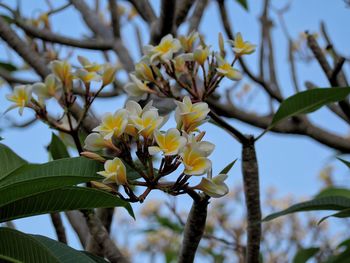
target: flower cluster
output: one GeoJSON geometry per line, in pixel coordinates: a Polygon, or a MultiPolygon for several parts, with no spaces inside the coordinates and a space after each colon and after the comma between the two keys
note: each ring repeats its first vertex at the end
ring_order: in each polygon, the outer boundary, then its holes
{"type": "Polygon", "coordinates": [[[188,193],[194,198],[199,194],[194,190],[200,190],[210,197],[220,197],[228,193],[228,188],[224,182],[228,175],[222,174],[212,177],[212,163],[209,158],[214,149],[214,144],[203,140],[205,132],[200,130],[200,126],[207,121],[211,112],[206,102],[208,97],[215,92],[224,77],[237,82],[243,75],[233,66],[241,56],[253,53],[256,46],[244,40],[239,32],[234,39],[228,41],[234,53],[233,61],[227,60],[223,36],[219,34],[219,52],[212,51],[198,32],[176,38],[169,34],[163,37],[158,45],[149,45],[144,47],[144,55],[135,66],[135,71],[130,74],[130,82],[125,85],[124,89],[131,99],[126,104],[124,108],[104,115],[100,123],[86,138],[84,147],[87,152],[82,152],[79,136],[79,129],[88,114],[90,106],[99,95],[103,88],[113,82],[118,68],[109,64],[95,63],[84,57],[77,57],[81,67],[74,67],[67,61],[51,61],[51,74],[47,76],[44,82],[15,87],[13,93],[6,98],[13,103],[8,110],[15,108],[22,114],[24,107],[32,108],[38,117],[55,129],[70,135],[80,153],[89,158],[104,162],[104,170],[98,173],[105,178],[102,182],[95,182],[91,185],[110,191],[114,191],[120,197],[133,202],[143,201],[152,189],[158,189],[173,195],[188,193]],[[161,115],[159,109],[152,102],[151,95],[159,100],[163,98],[173,99],[174,103],[176,127],[165,130],[161,129],[168,118],[161,115]],[[69,125],[59,123],[47,113],[46,101],[55,98],[63,109],[63,115],[60,119],[66,119],[69,125]],[[71,110],[76,102],[77,95],[83,100],[83,106],[80,99],[77,104],[82,107],[80,114],[74,114],[71,110]],[[191,186],[189,181],[191,177],[205,175],[197,185],[191,186]],[[139,196],[135,195],[135,186],[146,186],[145,192],[139,196]],[[169,178],[177,173],[176,181],[165,181],[165,177],[169,178]],[[120,193],[123,188],[128,197],[120,193]],[[141,98],[143,103],[137,103],[141,98]]]}
{"type": "Polygon", "coordinates": [[[125,107],[114,112],[105,114],[100,125],[93,130],[86,138],[84,147],[88,152],[83,152],[84,156],[99,160],[109,159],[104,164],[104,170],[98,173],[105,178],[103,182],[108,185],[122,185],[129,196],[130,201],[143,201],[145,195],[136,198],[131,187],[133,185],[140,185],[162,190],[175,195],[196,189],[201,190],[208,195],[214,197],[220,197],[228,193],[228,188],[224,183],[225,175],[210,178],[212,163],[208,157],[214,149],[214,144],[202,140],[205,132],[200,132],[198,126],[206,121],[209,110],[207,103],[201,102],[192,103],[191,99],[185,95],[182,102],[177,101],[176,118],[177,128],[171,128],[165,131],[160,130],[168,118],[159,115],[158,109],[152,106],[152,101],[142,108],[136,101],[128,101],[125,107]],[[200,176],[208,173],[208,178],[203,178],[199,184],[193,187],[187,182],[191,176],[200,176]],[[164,181],[164,177],[178,171],[179,175],[176,181],[164,181]],[[137,161],[133,155],[133,146],[135,145],[137,161]],[[142,177],[143,181],[135,180],[135,172],[138,179],[142,177]],[[157,162],[160,169],[153,169],[157,162]],[[161,161],[156,159],[161,154],[161,161]]]}
{"type": "Polygon", "coordinates": [[[233,67],[238,58],[244,55],[250,54],[254,52],[256,46],[247,41],[244,41],[240,33],[236,35],[234,40],[227,40],[236,56],[231,63],[225,59],[226,53],[222,36],[219,34],[219,40],[220,52],[215,52],[205,43],[203,39],[196,31],[187,36],[181,36],[177,39],[170,34],[163,37],[157,46],[148,45],[144,47],[144,55],[140,61],[135,65],[135,71],[129,75],[132,82],[125,85],[124,89],[130,97],[136,100],[141,99],[145,99],[148,95],[153,94],[162,97],[168,97],[177,98],[177,88],[185,90],[194,97],[202,101],[215,91],[224,77],[236,81],[242,79],[242,74],[233,67]],[[176,86],[171,84],[175,82],[176,86]]]}
{"type": "Polygon", "coordinates": [[[109,64],[100,64],[91,62],[86,58],[79,56],[78,60],[81,66],[74,69],[68,61],[63,61],[55,60],[50,63],[52,73],[47,76],[43,82],[38,82],[31,85],[22,85],[14,87],[12,94],[7,95],[7,99],[13,104],[6,110],[6,112],[15,108],[19,108],[19,113],[21,116],[25,107],[33,109],[36,113],[38,117],[54,128],[59,129],[59,125],[53,121],[47,113],[46,102],[51,99],[56,99],[65,111],[75,102],[76,95],[82,95],[85,99],[85,112],[87,112],[92,102],[101,91],[105,87],[113,82],[115,78],[115,74],[118,68],[109,64]],[[96,83],[97,91],[92,92],[92,82],[96,83]]]}

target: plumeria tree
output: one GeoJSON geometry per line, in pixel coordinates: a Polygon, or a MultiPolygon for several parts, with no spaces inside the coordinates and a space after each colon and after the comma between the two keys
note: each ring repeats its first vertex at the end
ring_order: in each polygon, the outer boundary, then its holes
{"type": "MultiPolygon", "coordinates": [[[[350,92],[343,67],[346,60],[335,51],[324,28],[323,32],[334,66],[330,65],[314,34],[306,32],[301,44],[291,38],[284,23],[284,9],[276,10],[289,44],[291,74],[295,87],[295,94],[288,98],[283,96],[276,73],[269,12],[274,9],[268,0],[263,2],[261,43],[255,44],[245,38],[243,33],[233,33],[224,1],[216,1],[225,34],[217,32],[217,49],[213,48],[198,28],[209,1],[161,1],[159,16],[148,1],[106,1],[107,14],[101,13],[101,0],[92,5],[82,0],[71,0],[60,7],[47,0],[49,10],[30,18],[23,16],[20,8],[1,2],[0,6],[4,14],[0,19],[0,36],[40,79],[34,82],[13,74],[17,68],[10,63],[0,64],[0,76],[9,83],[12,90],[6,97],[12,104],[4,113],[17,109],[20,116],[28,108],[36,117],[22,127],[40,120],[54,131],[48,148],[52,161],[40,165],[28,163],[4,144],[0,144],[0,221],[11,227],[11,220],[46,213],[50,214],[59,242],[42,236],[25,234],[10,227],[0,227],[0,260],[14,262],[131,262],[132,253],[115,242],[110,233],[110,229],[115,207],[125,208],[133,221],[133,203],[143,203],[152,191],[160,191],[173,198],[182,195],[191,197],[192,206],[188,214],[181,216],[172,204],[168,206],[170,213],[164,215],[156,208],[149,217],[163,230],[150,233],[163,237],[152,243],[165,254],[168,261],[193,262],[196,254],[220,262],[229,261],[232,254],[238,262],[260,262],[265,258],[271,262],[281,262],[279,257],[292,256],[288,251],[268,253],[263,249],[269,232],[284,229],[281,225],[262,229],[262,223],[280,216],[296,212],[314,210],[337,210],[336,217],[348,217],[350,207],[349,190],[329,185],[315,199],[294,205],[262,219],[256,143],[268,131],[305,135],[335,150],[346,153],[350,151],[349,139],[327,131],[309,121],[306,115],[326,105],[348,125],[350,118],[350,108],[347,97],[350,92]],[[265,92],[270,111],[267,115],[259,116],[235,105],[228,90],[225,98],[220,88],[225,82],[237,87],[245,75],[265,92]],[[216,164],[210,157],[216,146],[207,140],[204,125],[207,121],[226,131],[242,150],[241,156],[237,156],[216,174],[212,173],[216,164]],[[319,88],[308,82],[304,91],[299,88],[295,67],[295,58],[302,49],[302,44],[320,65],[331,87],[319,88]],[[81,39],[63,36],[54,31],[51,17],[64,11],[68,8],[74,8],[92,33],[90,37],[81,39]],[[230,192],[226,181],[237,158],[242,162],[243,191],[233,190],[245,198],[233,198],[246,214],[238,228],[230,223],[230,213],[235,209],[220,199],[230,192]],[[76,54],[77,66],[57,47],[58,45],[99,51],[106,58],[104,63],[95,62],[93,58],[76,54]],[[122,26],[132,24],[142,54],[136,64],[123,38],[122,26]],[[102,116],[96,116],[92,109],[100,98],[124,96],[128,96],[124,104],[117,105],[102,116]],[[60,212],[64,212],[80,241],[84,252],[69,248],[60,212]],[[237,119],[262,129],[260,134],[250,135],[231,124],[225,117],[237,119]],[[246,57],[258,50],[260,55],[260,72],[256,75],[246,64],[246,57]],[[142,43],[140,23],[148,25],[149,43],[142,43]],[[207,216],[208,210],[216,213],[220,228],[207,216]],[[219,238],[217,234],[229,234],[232,229],[234,240],[219,238]],[[180,25],[188,26],[187,33],[180,32],[180,25]],[[229,247],[229,254],[215,242],[229,247]],[[204,247],[199,245],[202,239],[208,242],[204,247]],[[119,60],[111,59],[111,51],[119,60]],[[53,100],[57,105],[52,109],[53,100]],[[134,22],[135,17],[142,21],[134,22]]],[[[341,260],[349,254],[350,247],[343,243],[344,250],[332,250],[330,241],[316,231],[318,237],[311,240],[324,241],[322,249],[314,247],[303,249],[301,245],[302,234],[290,233],[286,239],[297,252],[294,262],[304,262],[318,253],[317,260],[341,260]]],[[[293,218],[290,224],[295,231],[306,225],[317,224],[315,219],[308,218],[307,222],[293,218]]],[[[268,212],[275,212],[276,206],[267,203],[268,212]]],[[[241,0],[236,3],[247,10],[247,2],[241,0]]],[[[147,245],[142,250],[151,250],[147,245]]]]}

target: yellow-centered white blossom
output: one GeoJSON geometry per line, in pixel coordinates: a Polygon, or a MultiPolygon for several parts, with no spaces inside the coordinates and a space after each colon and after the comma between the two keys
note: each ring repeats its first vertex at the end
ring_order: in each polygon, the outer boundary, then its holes
{"type": "Polygon", "coordinates": [[[118,138],[119,137],[123,134],[126,127],[128,123],[128,111],[124,109],[118,109],[113,115],[112,113],[108,113],[103,117],[101,125],[100,125],[92,130],[98,132],[107,140],[110,139],[114,136],[118,138]]]}
{"type": "Polygon", "coordinates": [[[32,86],[28,85],[21,85],[14,87],[13,93],[11,94],[6,95],[6,98],[13,103],[5,112],[7,112],[15,108],[19,108],[19,114],[22,115],[23,113],[24,107],[28,106],[31,100],[32,96],[32,86]]]}
{"type": "Polygon", "coordinates": [[[49,74],[45,79],[45,83],[40,82],[33,84],[33,91],[37,96],[40,103],[43,103],[44,101],[53,97],[58,98],[61,96],[62,90],[62,85],[60,81],[56,78],[54,74],[49,74]]]}
{"type": "Polygon", "coordinates": [[[232,80],[238,80],[242,79],[242,73],[232,67],[230,63],[225,60],[218,54],[216,54],[217,66],[217,68],[216,69],[219,74],[219,75],[224,76],[232,80]]]}
{"type": "Polygon", "coordinates": [[[150,62],[153,63],[153,62],[158,60],[165,61],[172,59],[174,53],[178,52],[181,48],[181,45],[179,40],[175,38],[170,34],[168,34],[161,39],[160,43],[156,46],[148,45],[144,47],[144,51],[146,56],[150,57],[150,62]]]}
{"type": "Polygon", "coordinates": [[[110,64],[106,64],[103,66],[102,77],[103,86],[105,86],[111,83],[115,80],[115,75],[118,69],[118,67],[117,66],[113,66],[110,64]]]}
{"type": "Polygon", "coordinates": [[[139,116],[131,116],[130,119],[132,123],[137,130],[139,134],[141,134],[144,138],[148,138],[152,136],[154,131],[162,126],[164,122],[164,117],[159,116],[158,111],[156,110],[151,110],[153,109],[145,111],[139,116]]]}
{"type": "Polygon", "coordinates": [[[210,197],[217,198],[221,197],[225,195],[229,192],[229,188],[228,187],[224,182],[227,178],[228,176],[225,174],[220,174],[212,178],[202,178],[200,183],[196,186],[192,188],[201,190],[210,197]]]}
{"type": "Polygon", "coordinates": [[[84,69],[77,69],[74,74],[74,76],[75,76],[86,84],[90,83],[92,81],[99,81],[101,80],[101,76],[96,73],[97,72],[92,71],[88,71],[84,69]]]}
{"type": "Polygon", "coordinates": [[[187,36],[182,36],[184,35],[179,36],[179,40],[181,44],[184,51],[187,52],[191,52],[195,43],[199,36],[198,32],[193,31],[187,36]]]}
{"type": "Polygon", "coordinates": [[[72,82],[73,77],[71,72],[71,68],[72,70],[70,63],[67,61],[63,61],[55,60],[50,63],[50,64],[52,72],[65,84],[68,85],[71,80],[72,82]]]}
{"type": "Polygon", "coordinates": [[[185,96],[182,102],[176,101],[177,107],[175,111],[175,118],[178,125],[178,128],[185,131],[189,133],[190,132],[196,130],[198,126],[205,122],[207,115],[210,111],[206,102],[199,102],[192,104],[191,99],[187,96],[185,96]]]}
{"type": "Polygon", "coordinates": [[[245,41],[243,39],[241,33],[237,33],[234,40],[228,40],[228,42],[232,45],[233,49],[233,50],[236,54],[237,55],[251,54],[252,53],[255,51],[256,45],[249,43],[251,42],[245,41]]]}
{"type": "Polygon", "coordinates": [[[215,147],[212,143],[206,142],[193,142],[186,145],[181,153],[182,161],[185,167],[184,173],[188,175],[201,175],[207,172],[211,167],[211,161],[207,158],[211,153],[215,147]]]}
{"type": "Polygon", "coordinates": [[[128,183],[127,181],[126,170],[125,166],[121,160],[117,157],[112,160],[107,160],[104,165],[104,171],[101,171],[97,173],[105,177],[106,178],[102,181],[104,182],[115,183],[118,185],[127,185],[128,183]]]}
{"type": "Polygon", "coordinates": [[[78,60],[85,70],[89,72],[96,72],[100,71],[103,67],[103,64],[99,64],[94,62],[90,62],[90,60],[85,57],[81,56],[78,56],[78,60]]]}
{"type": "Polygon", "coordinates": [[[166,133],[162,133],[158,130],[154,130],[154,137],[156,142],[158,146],[152,146],[148,148],[149,154],[153,155],[159,152],[163,152],[165,156],[175,155],[179,153],[181,149],[186,145],[187,139],[180,134],[179,130],[175,128],[170,128],[166,133]]]}
{"type": "Polygon", "coordinates": [[[108,140],[104,139],[104,138],[101,134],[97,133],[90,133],[86,138],[84,142],[85,143],[84,148],[89,151],[99,151],[111,144],[111,140],[110,139],[108,140]]]}
{"type": "Polygon", "coordinates": [[[142,61],[135,65],[135,74],[137,77],[137,78],[148,81],[154,81],[154,78],[153,73],[149,65],[146,63],[142,61]]]}
{"type": "Polygon", "coordinates": [[[152,91],[145,83],[138,79],[135,75],[131,74],[130,73],[130,77],[132,81],[124,86],[124,90],[129,96],[134,98],[145,99],[148,93],[153,93],[153,89],[152,91]]]}
{"type": "Polygon", "coordinates": [[[157,111],[157,109],[156,108],[152,106],[153,102],[153,101],[148,102],[142,110],[142,107],[135,101],[131,100],[127,102],[125,108],[128,112],[129,119],[126,127],[125,132],[126,133],[132,136],[137,136],[138,134],[138,132],[133,123],[132,118],[135,117],[141,117],[144,112],[151,110],[157,111]]]}
{"type": "Polygon", "coordinates": [[[193,56],[194,60],[199,64],[203,66],[209,55],[209,48],[208,46],[204,48],[200,47],[199,47],[194,51],[193,56]]]}

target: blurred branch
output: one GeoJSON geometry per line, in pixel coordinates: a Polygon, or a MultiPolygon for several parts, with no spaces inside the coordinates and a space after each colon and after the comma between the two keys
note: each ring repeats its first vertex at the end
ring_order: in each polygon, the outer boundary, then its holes
{"type": "Polygon", "coordinates": [[[76,39],[60,35],[49,30],[44,28],[43,29],[39,29],[35,27],[28,24],[24,21],[19,18],[15,18],[15,22],[17,26],[24,30],[26,34],[35,38],[38,38],[42,40],[50,42],[79,48],[97,50],[109,50],[113,48],[113,40],[88,39],[84,40],[82,39],[76,39]]]}
{"type": "Polygon", "coordinates": [[[0,16],[0,37],[12,48],[39,74],[44,79],[50,72],[48,68],[46,67],[46,63],[44,59],[37,53],[32,49],[21,39],[17,35],[10,27],[6,21],[0,16]]]}
{"type": "Polygon", "coordinates": [[[82,214],[78,211],[66,211],[65,214],[69,222],[76,233],[78,237],[83,248],[85,248],[86,247],[89,234],[89,229],[86,223],[85,219],[82,214]]]}
{"type": "MultiPolygon", "coordinates": [[[[71,2],[74,6],[80,13],[87,26],[90,28],[93,33],[107,41],[112,41],[113,37],[113,33],[111,29],[100,21],[98,15],[90,9],[88,5],[84,1],[80,0],[71,0],[71,2]]],[[[134,64],[129,52],[122,42],[120,38],[113,40],[113,49],[116,53],[122,64],[125,70],[129,72],[134,69],[134,64]]]]}
{"type": "MultiPolygon", "coordinates": [[[[335,62],[339,60],[341,56],[338,53],[335,48],[333,43],[330,38],[328,32],[327,34],[326,26],[324,22],[321,22],[321,31],[326,41],[327,45],[327,51],[328,49],[331,53],[335,62]]],[[[348,82],[343,71],[342,71],[340,72],[339,73],[339,78],[343,80],[340,80],[345,83],[347,87],[348,86],[349,86],[348,82]]]]}
{"type": "Polygon", "coordinates": [[[209,198],[206,196],[200,200],[196,201],[194,200],[186,222],[185,228],[183,234],[183,240],[180,253],[178,260],[179,263],[192,262],[194,261],[195,255],[200,241],[202,237],[204,232],[207,214],[207,207],[209,203],[209,198]]]}
{"type": "Polygon", "coordinates": [[[151,37],[151,44],[155,44],[159,43],[162,37],[172,32],[174,21],[175,16],[176,0],[162,0],[161,5],[161,13],[156,23],[152,28],[151,37]]]}
{"type": "Polygon", "coordinates": [[[153,9],[148,0],[129,0],[130,4],[131,2],[132,4],[142,18],[150,25],[157,20],[157,18],[155,14],[153,9]]]}
{"type": "Polygon", "coordinates": [[[62,221],[60,213],[52,213],[50,214],[51,220],[52,222],[56,232],[57,237],[59,242],[61,242],[65,244],[67,244],[67,239],[64,226],[62,221]]]}
{"type": "Polygon", "coordinates": [[[29,80],[20,78],[13,76],[9,71],[0,68],[0,77],[4,79],[7,83],[11,85],[14,84],[28,84],[30,85],[34,83],[34,81],[29,80]]]}
{"type": "MultiPolygon", "coordinates": [[[[324,72],[330,83],[333,87],[345,87],[347,86],[345,81],[341,78],[338,75],[343,65],[344,61],[342,60],[337,61],[337,63],[334,70],[331,68],[325,56],[314,37],[306,32],[307,34],[307,42],[309,47],[313,53],[319,64],[324,72]]],[[[339,102],[339,105],[343,112],[347,117],[350,121],[350,106],[348,102],[344,100],[339,102]]]]}
{"type": "Polygon", "coordinates": [[[121,38],[120,37],[120,25],[118,12],[118,8],[116,2],[116,0],[109,0],[109,5],[111,17],[111,23],[113,31],[114,37],[117,39],[121,38]]]}
{"type": "Polygon", "coordinates": [[[208,3],[208,0],[197,0],[194,9],[193,13],[189,21],[189,26],[188,33],[190,33],[194,31],[198,31],[200,23],[208,3]]]}
{"type": "MultiPolygon", "coordinates": [[[[114,212],[114,208],[98,208],[100,209],[96,209],[96,213],[97,217],[101,220],[101,222],[106,229],[108,233],[110,233],[110,229],[113,217],[114,212]]],[[[91,235],[90,235],[88,239],[87,245],[86,248],[87,251],[98,256],[104,257],[104,255],[103,251],[101,247],[91,235]]]]}
{"type": "Polygon", "coordinates": [[[175,26],[178,27],[185,21],[188,14],[195,1],[196,0],[178,0],[177,3],[176,7],[175,26]]]}
{"type": "Polygon", "coordinates": [[[85,211],[84,214],[85,218],[86,218],[90,233],[98,244],[100,245],[103,250],[106,257],[111,263],[125,263],[129,262],[112,240],[109,235],[107,230],[106,229],[103,225],[101,221],[95,214],[93,211],[85,211]]]}

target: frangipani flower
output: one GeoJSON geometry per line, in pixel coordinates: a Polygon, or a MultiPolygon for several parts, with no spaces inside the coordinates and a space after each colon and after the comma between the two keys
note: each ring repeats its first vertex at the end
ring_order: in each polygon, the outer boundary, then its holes
{"type": "Polygon", "coordinates": [[[74,75],[86,84],[90,83],[92,81],[99,81],[101,80],[101,76],[96,73],[97,72],[92,71],[88,71],[84,69],[77,69],[74,74],[74,75]]]}
{"type": "Polygon", "coordinates": [[[207,172],[211,167],[211,161],[205,157],[209,156],[216,146],[211,143],[207,142],[194,142],[187,144],[184,148],[183,152],[181,153],[182,161],[185,167],[184,173],[188,175],[201,175],[207,172]]]}
{"type": "Polygon", "coordinates": [[[198,32],[193,31],[187,36],[182,36],[184,35],[179,36],[179,40],[181,44],[184,51],[187,52],[191,52],[193,48],[194,43],[195,43],[199,36],[198,32]]]}
{"type": "Polygon", "coordinates": [[[49,99],[53,97],[59,98],[61,93],[62,93],[62,85],[60,81],[56,78],[54,74],[49,74],[45,79],[44,83],[41,82],[33,84],[33,91],[38,97],[40,103],[41,101],[41,103],[45,100],[49,99]]]}
{"type": "Polygon", "coordinates": [[[101,125],[100,125],[92,130],[101,133],[103,137],[107,140],[112,138],[113,136],[118,137],[120,137],[123,133],[128,123],[128,111],[124,109],[118,109],[114,114],[110,113],[108,113],[103,117],[101,125]]]}
{"type": "Polygon", "coordinates": [[[153,93],[153,90],[152,90],[144,83],[135,76],[136,75],[130,74],[130,77],[133,82],[126,84],[124,87],[125,92],[131,97],[143,99],[145,99],[147,94],[149,93],[153,93]]]}
{"type": "Polygon", "coordinates": [[[176,73],[179,74],[186,72],[187,70],[186,62],[190,61],[194,61],[194,58],[193,53],[185,53],[177,56],[172,60],[174,63],[176,73]]]}
{"type": "Polygon", "coordinates": [[[90,62],[90,60],[82,56],[78,56],[78,59],[80,63],[84,68],[86,71],[91,72],[96,72],[100,71],[103,67],[103,66],[104,65],[93,62],[90,62]]]}
{"type": "Polygon", "coordinates": [[[73,78],[71,71],[71,66],[69,62],[67,61],[63,61],[55,60],[50,63],[52,72],[65,84],[67,85],[73,78]]]}
{"type": "Polygon", "coordinates": [[[210,197],[217,198],[221,197],[225,195],[229,192],[229,188],[228,187],[224,182],[227,178],[228,176],[225,174],[220,174],[212,178],[202,178],[200,183],[196,186],[192,188],[201,190],[210,197]]]}
{"type": "Polygon", "coordinates": [[[108,144],[112,142],[109,140],[105,140],[101,134],[97,133],[90,133],[86,138],[84,142],[85,143],[84,148],[89,151],[97,151],[101,150],[108,145],[108,144]]]}
{"type": "Polygon", "coordinates": [[[186,138],[181,136],[179,131],[175,128],[170,128],[166,133],[162,133],[158,130],[154,130],[154,137],[158,146],[152,146],[148,148],[149,154],[153,155],[159,152],[163,152],[165,156],[175,155],[179,153],[179,152],[185,145],[187,141],[186,138]]]}
{"type": "Polygon", "coordinates": [[[236,54],[237,55],[251,54],[252,53],[255,51],[256,45],[249,43],[251,42],[245,41],[244,41],[241,35],[241,33],[237,33],[234,40],[228,40],[229,43],[233,46],[233,50],[236,54]]]}
{"type": "Polygon", "coordinates": [[[138,103],[132,100],[131,100],[126,103],[125,109],[128,111],[129,119],[125,132],[126,133],[132,136],[137,136],[138,132],[133,123],[131,119],[133,118],[131,117],[141,117],[144,112],[151,110],[157,111],[157,109],[156,108],[152,106],[153,102],[153,101],[148,102],[142,110],[142,108],[138,103]]]}
{"type": "Polygon", "coordinates": [[[103,68],[102,78],[103,86],[105,86],[113,82],[115,78],[115,75],[118,69],[118,67],[117,66],[113,66],[109,64],[105,64],[103,68]]]}
{"type": "Polygon", "coordinates": [[[138,78],[143,80],[150,81],[154,81],[154,78],[153,73],[149,65],[146,63],[142,61],[135,65],[135,73],[138,78]]]}
{"type": "Polygon", "coordinates": [[[176,101],[174,102],[178,105],[177,106],[175,113],[176,122],[177,122],[179,128],[187,132],[189,132],[193,131],[200,125],[204,122],[207,115],[210,111],[206,102],[200,102],[192,104],[191,99],[187,96],[183,97],[183,102],[176,101]]]}
{"type": "Polygon", "coordinates": [[[226,61],[218,54],[216,54],[216,57],[218,66],[216,69],[219,74],[223,76],[227,77],[232,80],[238,80],[242,79],[242,73],[232,67],[231,64],[226,61]]]}
{"type": "Polygon", "coordinates": [[[159,116],[158,112],[159,111],[155,110],[150,109],[152,110],[145,111],[140,115],[142,116],[132,116],[130,117],[131,121],[134,126],[138,131],[138,133],[142,135],[144,138],[148,138],[152,135],[154,131],[162,126],[164,122],[164,117],[159,116]]]}
{"type": "Polygon", "coordinates": [[[9,107],[5,112],[7,112],[13,109],[18,107],[19,109],[19,114],[22,115],[23,113],[24,107],[28,106],[31,100],[32,96],[32,86],[28,85],[20,85],[15,87],[14,88],[13,93],[6,96],[6,98],[10,101],[14,103],[14,104],[9,107]]]}
{"type": "Polygon", "coordinates": [[[193,56],[195,61],[199,64],[203,66],[205,62],[209,55],[209,47],[201,48],[203,47],[199,47],[194,51],[193,56]]]}
{"type": "Polygon", "coordinates": [[[101,171],[97,173],[105,177],[104,182],[116,183],[118,185],[127,185],[128,183],[127,181],[126,170],[125,166],[121,160],[117,157],[112,160],[109,160],[105,162],[104,167],[104,171],[101,171]]]}
{"type": "Polygon", "coordinates": [[[174,38],[170,33],[162,38],[160,43],[156,46],[149,45],[144,47],[144,49],[145,55],[150,57],[150,59],[151,63],[158,59],[162,61],[167,61],[171,59],[172,59],[174,53],[178,52],[181,48],[181,45],[179,40],[174,38]]]}

